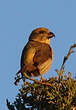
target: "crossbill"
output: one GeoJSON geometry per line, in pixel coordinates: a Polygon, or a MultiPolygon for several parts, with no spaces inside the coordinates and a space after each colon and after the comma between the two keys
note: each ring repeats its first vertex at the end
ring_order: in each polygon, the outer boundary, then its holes
{"type": "Polygon", "coordinates": [[[18,70],[17,74],[20,73],[22,74],[23,77],[25,72],[29,77],[35,76],[33,77],[40,76],[41,76],[42,79],[42,75],[46,73],[47,73],[50,68],[53,61],[53,50],[50,44],[50,39],[55,36],[53,32],[52,32],[48,29],[44,27],[39,27],[41,28],[35,28],[37,29],[33,30],[29,37],[29,39],[26,45],[24,46],[21,57],[21,61],[20,65],[21,67],[19,71],[18,70]]]}

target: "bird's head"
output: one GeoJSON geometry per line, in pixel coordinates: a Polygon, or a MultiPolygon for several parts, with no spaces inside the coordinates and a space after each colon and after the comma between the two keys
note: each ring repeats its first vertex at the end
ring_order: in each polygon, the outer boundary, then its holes
{"type": "Polygon", "coordinates": [[[51,44],[50,43],[50,38],[55,37],[54,33],[50,32],[50,30],[46,28],[42,27],[41,27],[39,28],[38,28],[32,31],[32,33],[30,35],[29,40],[36,41],[43,43],[51,44]]]}

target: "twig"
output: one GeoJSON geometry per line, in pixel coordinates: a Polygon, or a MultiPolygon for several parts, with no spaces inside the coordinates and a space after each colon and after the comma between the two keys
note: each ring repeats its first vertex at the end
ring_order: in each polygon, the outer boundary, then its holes
{"type": "Polygon", "coordinates": [[[76,47],[76,44],[74,44],[71,46],[70,47],[68,54],[64,57],[63,62],[61,66],[60,70],[55,69],[55,70],[57,73],[59,77],[59,78],[63,78],[63,73],[64,75],[65,69],[64,71],[65,64],[71,54],[75,52],[75,51],[72,49],[76,47]]]}
{"type": "Polygon", "coordinates": [[[51,86],[52,84],[48,82],[42,82],[45,80],[41,81],[35,80],[36,79],[29,77],[25,72],[24,75],[27,79],[34,81],[35,83],[44,85],[51,86]]]}
{"type": "MultiPolygon", "coordinates": [[[[23,76],[28,79],[35,82],[35,83],[44,85],[51,86],[52,84],[48,82],[43,82],[47,80],[40,81],[42,80],[38,81],[40,80],[35,80],[35,79],[29,76],[25,73],[23,73],[23,76]]],[[[15,76],[15,80],[14,84],[17,86],[20,80],[24,78],[22,77],[20,78],[19,74],[16,78],[15,76]]],[[[25,84],[25,81],[24,82],[25,84]]]]}
{"type": "Polygon", "coordinates": [[[64,69],[64,66],[67,60],[71,54],[75,52],[75,51],[72,49],[76,47],[76,44],[73,44],[70,48],[68,53],[64,58],[62,65],[60,70],[64,69]]]}

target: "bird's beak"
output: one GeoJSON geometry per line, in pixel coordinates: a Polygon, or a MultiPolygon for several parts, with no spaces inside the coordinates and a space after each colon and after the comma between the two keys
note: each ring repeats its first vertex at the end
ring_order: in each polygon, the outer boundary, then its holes
{"type": "Polygon", "coordinates": [[[55,34],[53,32],[49,32],[48,35],[49,40],[50,38],[55,37],[55,34]]]}

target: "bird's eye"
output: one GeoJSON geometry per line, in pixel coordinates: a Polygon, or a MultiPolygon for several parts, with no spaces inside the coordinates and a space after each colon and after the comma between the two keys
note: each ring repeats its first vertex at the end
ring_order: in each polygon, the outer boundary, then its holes
{"type": "Polygon", "coordinates": [[[38,33],[42,34],[46,32],[45,31],[41,31],[38,33]]]}

